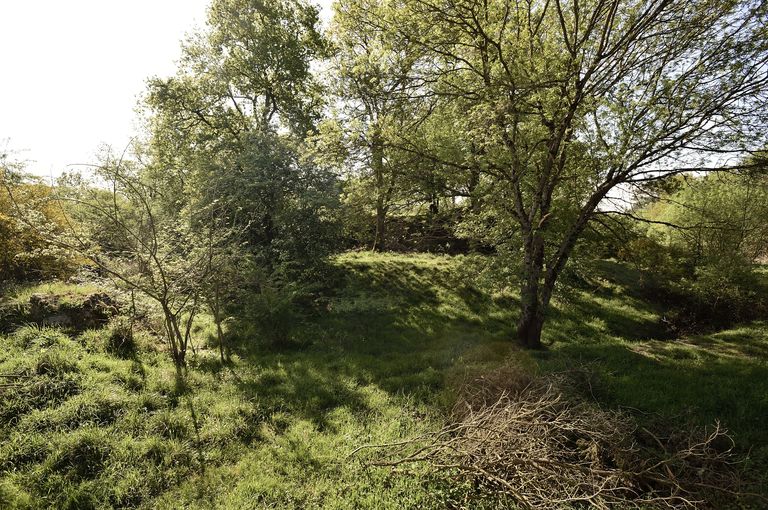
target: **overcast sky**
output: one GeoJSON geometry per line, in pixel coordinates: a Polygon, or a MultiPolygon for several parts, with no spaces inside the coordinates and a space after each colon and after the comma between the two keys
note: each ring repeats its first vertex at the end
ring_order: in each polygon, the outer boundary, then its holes
{"type": "Polygon", "coordinates": [[[66,165],[89,162],[102,142],[117,148],[125,146],[135,129],[135,106],[147,78],[154,75],[165,76],[173,74],[180,51],[180,42],[186,34],[204,23],[208,0],[142,0],[120,1],[89,0],[0,0],[0,151],[7,147],[16,153],[14,158],[28,161],[27,170],[46,176],[59,174],[66,165]]]}

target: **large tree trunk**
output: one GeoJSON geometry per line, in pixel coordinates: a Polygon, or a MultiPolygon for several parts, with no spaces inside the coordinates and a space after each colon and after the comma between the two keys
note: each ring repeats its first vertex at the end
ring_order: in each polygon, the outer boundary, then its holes
{"type": "Polygon", "coordinates": [[[524,304],[521,308],[521,314],[518,323],[517,334],[519,342],[525,347],[532,349],[542,349],[541,335],[544,322],[544,312],[538,302],[538,296],[530,296],[526,304],[526,298],[523,299],[524,304]]]}
{"type": "MultiPolygon", "coordinates": [[[[517,327],[517,337],[522,346],[532,349],[542,349],[541,334],[549,303],[547,296],[552,294],[547,289],[540,287],[537,276],[536,283],[531,286],[531,280],[524,280],[521,286],[521,304],[520,315],[517,327]]],[[[531,279],[535,278],[531,275],[531,279]]]]}
{"type": "Polygon", "coordinates": [[[548,262],[545,270],[545,258],[544,241],[540,228],[532,232],[524,233],[524,260],[521,278],[521,312],[517,332],[520,343],[527,348],[538,349],[542,348],[541,334],[557,279],[568,261],[579,236],[583,230],[598,200],[595,199],[591,207],[584,212],[564,238],[553,258],[548,262]]]}
{"type": "Polygon", "coordinates": [[[547,289],[542,288],[542,280],[544,261],[544,240],[537,232],[527,234],[524,245],[525,254],[521,279],[521,314],[519,319],[517,333],[519,342],[527,348],[538,349],[542,348],[541,334],[549,299],[544,299],[547,289]]]}

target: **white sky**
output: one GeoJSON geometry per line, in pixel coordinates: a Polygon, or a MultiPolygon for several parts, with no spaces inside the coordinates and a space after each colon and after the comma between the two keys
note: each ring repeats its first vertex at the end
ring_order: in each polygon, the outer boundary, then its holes
{"type": "Polygon", "coordinates": [[[58,175],[69,164],[86,163],[92,160],[100,144],[107,143],[121,150],[135,131],[135,109],[138,97],[144,90],[146,79],[154,75],[167,76],[174,73],[176,59],[180,56],[180,43],[185,34],[204,24],[208,0],[0,0],[0,151],[6,147],[15,153],[15,159],[27,160],[27,170],[42,176],[58,175]]]}

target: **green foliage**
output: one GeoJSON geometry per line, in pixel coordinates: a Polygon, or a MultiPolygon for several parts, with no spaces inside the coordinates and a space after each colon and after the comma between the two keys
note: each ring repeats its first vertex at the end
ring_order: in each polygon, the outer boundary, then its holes
{"type": "Polygon", "coordinates": [[[768,221],[768,179],[761,173],[739,172],[741,173],[715,174],[686,180],[679,190],[669,195],[663,195],[659,202],[648,207],[648,219],[663,221],[681,227],[672,229],[661,226],[653,227],[656,231],[665,236],[671,245],[680,247],[686,251],[696,264],[706,264],[727,258],[736,263],[743,265],[751,263],[768,253],[768,221]]]}
{"type": "Polygon", "coordinates": [[[653,222],[646,232],[636,228],[631,240],[620,251],[619,256],[633,263],[649,277],[644,283],[649,292],[661,293],[672,306],[668,319],[673,327],[687,331],[730,325],[762,317],[768,309],[764,288],[756,273],[756,261],[766,250],[765,227],[768,211],[765,207],[765,178],[757,174],[738,174],[714,175],[677,181],[670,194],[647,204],[641,210],[641,216],[653,222]]]}
{"type": "MultiPolygon", "coordinates": [[[[288,0],[266,3],[247,0],[218,0],[212,4],[205,29],[185,43],[177,76],[168,80],[152,79],[145,99],[151,136],[146,150],[151,162],[143,171],[148,181],[159,189],[173,190],[165,196],[163,207],[174,216],[191,217],[190,228],[203,238],[212,232],[228,231],[231,235],[213,246],[211,260],[230,259],[222,263],[235,270],[221,270],[217,283],[206,290],[206,300],[210,302],[213,288],[228,288],[253,266],[292,280],[319,263],[336,248],[338,195],[336,176],[307,153],[303,143],[304,135],[313,131],[321,106],[320,87],[310,68],[314,59],[327,54],[327,44],[320,32],[317,8],[300,0],[288,0]]],[[[236,297],[228,293],[218,296],[230,304],[236,297]]]]}
{"type": "MultiPolygon", "coordinates": [[[[590,223],[623,199],[622,192],[677,173],[681,159],[696,167],[714,152],[745,154],[763,143],[762,137],[751,133],[751,122],[761,126],[764,120],[756,118],[768,92],[768,82],[758,67],[744,66],[735,62],[764,62],[768,48],[763,44],[766,12],[761,2],[721,2],[706,0],[690,5],[670,1],[648,8],[644,1],[629,1],[609,8],[602,2],[573,2],[569,5],[501,0],[482,2],[461,1],[438,5],[417,1],[340,4],[338,17],[355,19],[349,39],[358,47],[378,49],[369,61],[382,54],[385,63],[405,61],[410,65],[394,92],[380,94],[386,99],[405,99],[412,123],[394,128],[388,144],[418,155],[440,168],[438,181],[449,184],[465,181],[472,219],[463,225],[467,238],[480,238],[489,233],[495,244],[512,244],[510,251],[520,263],[523,312],[517,333],[522,344],[540,348],[541,328],[557,283],[590,223]],[[731,92],[744,101],[729,101],[731,92]],[[735,122],[723,124],[718,121],[727,117],[735,122]]],[[[372,84],[387,83],[374,74],[372,84]]]]}
{"type": "Polygon", "coordinates": [[[331,115],[319,127],[318,133],[312,140],[312,147],[319,158],[340,170],[345,176],[343,221],[347,240],[355,245],[383,249],[397,247],[388,234],[390,219],[396,215],[430,212],[438,212],[441,199],[450,197],[442,167],[423,157],[409,145],[401,144],[400,137],[405,133],[426,136],[418,124],[420,102],[412,96],[422,83],[412,77],[423,54],[421,45],[390,29],[393,13],[391,5],[381,0],[341,1],[337,3],[329,32],[335,51],[330,63],[329,88],[335,102],[331,115]]]}
{"type": "Polygon", "coordinates": [[[268,282],[260,286],[260,291],[252,297],[246,306],[248,318],[255,323],[266,344],[270,344],[277,347],[287,347],[291,342],[291,333],[301,320],[301,316],[296,306],[297,291],[291,287],[279,286],[268,282]]]}
{"type": "Polygon", "coordinates": [[[45,351],[37,358],[34,369],[36,374],[42,376],[47,375],[56,378],[69,373],[78,372],[77,364],[70,360],[61,349],[51,349],[45,351]]]}
{"type": "MultiPolygon", "coordinates": [[[[256,495],[272,506],[400,508],[404,504],[440,509],[440,491],[433,491],[429,480],[391,479],[383,471],[372,472],[354,461],[341,466],[338,459],[360,443],[392,441],[425,431],[434,425],[441,405],[451,406],[443,374],[458,382],[463,376],[465,362],[474,371],[501,361],[511,350],[498,333],[499,321],[481,319],[483,306],[501,315],[505,310],[471,290],[457,297],[452,272],[458,260],[420,256],[393,258],[381,255],[349,254],[335,261],[340,294],[324,305],[331,310],[321,315],[309,314],[291,327],[290,337],[304,346],[299,350],[260,344],[261,330],[228,323],[233,352],[229,364],[222,365],[215,350],[203,348],[200,336],[186,378],[182,382],[158,341],[137,341],[135,357],[125,359],[107,352],[113,327],[88,331],[71,340],[57,330],[25,328],[10,336],[9,350],[0,354],[0,372],[23,372],[35,375],[13,390],[24,405],[13,417],[3,412],[0,422],[0,471],[8,501],[30,501],[36,507],[92,504],[96,507],[242,507],[256,495]],[[40,382],[63,384],[76,379],[78,391],[42,401],[31,400],[28,393],[40,382]],[[39,376],[33,371],[42,355],[55,349],[69,360],[39,376]],[[33,340],[37,331],[54,340],[33,340]],[[406,319],[401,325],[392,322],[398,313],[406,319]],[[440,303],[440,311],[430,311],[435,299],[440,303]]],[[[208,335],[211,327],[201,320],[198,335],[208,335]]]]}
{"type": "MultiPolygon", "coordinates": [[[[663,305],[643,299],[637,269],[611,261],[598,265],[587,287],[576,287],[555,305],[544,336],[551,348],[532,357],[509,343],[518,295],[500,280],[486,257],[346,253],[333,259],[337,280],[332,292],[322,297],[323,313],[308,314],[291,328],[290,338],[303,344],[299,350],[261,344],[261,331],[244,323],[227,323],[232,358],[223,365],[215,348],[205,348],[203,338],[211,334],[210,317],[196,320],[197,355],[190,357],[188,374],[181,380],[157,338],[137,338],[135,355],[127,358],[107,353],[112,327],[82,333],[74,340],[52,328],[22,328],[3,341],[7,348],[0,355],[0,372],[29,375],[17,387],[6,389],[0,407],[0,499],[7,506],[72,507],[241,508],[258,499],[260,505],[285,508],[439,508],[474,497],[473,488],[417,468],[405,476],[363,465],[376,458],[364,451],[348,461],[345,456],[358,446],[398,441],[438,429],[463,383],[513,359],[532,372],[559,371],[588,363],[593,374],[584,387],[605,406],[630,406],[668,418],[687,408],[685,419],[700,427],[718,418],[734,432],[740,448],[755,447],[750,466],[758,473],[766,459],[758,454],[768,441],[761,421],[765,413],[765,325],[759,322],[717,333],[660,341],[663,305]]],[[[484,501],[489,509],[499,502],[484,501]]]]}
{"type": "MultiPolygon", "coordinates": [[[[176,77],[150,80],[144,102],[148,136],[119,157],[106,152],[92,176],[65,175],[54,188],[20,178],[20,166],[0,158],[0,279],[63,276],[75,261],[88,264],[130,291],[149,311],[141,317],[115,317],[108,327],[79,334],[49,327],[18,326],[32,289],[24,289],[2,304],[0,374],[9,378],[0,400],[0,506],[73,508],[146,507],[438,508],[475,505],[473,489],[416,467],[412,477],[393,477],[341,456],[355,445],[403,440],[433,430],[444,420],[462,380],[514,358],[533,371],[563,369],[586,359],[597,361],[595,397],[605,404],[671,414],[678,405],[700,404],[689,415],[696,424],[721,417],[764,451],[768,440],[757,419],[766,414],[763,322],[768,302],[754,264],[768,252],[768,185],[756,166],[724,177],[681,178],[678,161],[705,162],[712,153],[739,153],[760,142],[751,131],[768,89],[763,67],[751,62],[765,62],[765,5],[756,0],[675,2],[571,3],[566,10],[559,2],[340,0],[326,41],[317,7],[302,0],[213,0],[204,29],[186,41],[176,77]],[[459,234],[474,249],[494,256],[444,257],[338,253],[343,242],[375,249],[430,246],[407,239],[415,230],[424,240],[459,234]],[[639,200],[631,211],[657,223],[647,231],[608,218],[612,192],[634,187],[670,202],[639,200]],[[508,339],[516,335],[528,347],[551,347],[533,357],[514,349],[508,339]],[[327,92],[314,70],[329,67],[327,92]],[[616,254],[635,268],[600,259],[616,254]],[[620,249],[614,239],[617,228],[627,239],[620,249]],[[711,332],[736,322],[749,323],[727,331],[711,332]]],[[[83,293],[55,282],[64,307],[83,293]]]]}
{"type": "Polygon", "coordinates": [[[56,204],[50,200],[53,190],[48,186],[30,178],[23,176],[21,165],[8,161],[5,154],[0,154],[0,282],[13,279],[20,280],[46,279],[65,276],[73,272],[76,261],[70,254],[51,245],[45,235],[25,220],[25,216],[34,216],[47,232],[59,232],[67,229],[66,217],[61,210],[61,204],[56,204]]]}
{"type": "Polygon", "coordinates": [[[206,94],[217,99],[219,108],[231,100],[245,110],[251,110],[254,117],[266,127],[274,119],[301,132],[310,129],[320,107],[319,87],[311,72],[310,66],[314,59],[323,56],[327,51],[325,42],[319,30],[319,13],[317,7],[302,0],[282,0],[266,3],[250,0],[215,0],[209,10],[206,31],[186,43],[182,65],[193,73],[206,73],[208,80],[201,84],[206,94]]]}
{"type": "Polygon", "coordinates": [[[336,177],[311,161],[300,160],[295,149],[277,135],[266,133],[255,133],[250,136],[248,146],[239,157],[237,165],[240,169],[238,173],[222,172],[210,176],[206,185],[213,195],[208,198],[225,205],[222,212],[228,222],[243,225],[242,241],[244,247],[254,255],[257,264],[266,268],[277,268],[281,266],[290,271],[300,271],[320,262],[336,248],[337,238],[336,210],[338,206],[336,177]]]}

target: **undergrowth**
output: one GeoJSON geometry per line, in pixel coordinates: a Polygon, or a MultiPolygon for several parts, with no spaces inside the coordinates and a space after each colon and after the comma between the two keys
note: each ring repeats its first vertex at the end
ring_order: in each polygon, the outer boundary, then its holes
{"type": "MultiPolygon", "coordinates": [[[[603,274],[587,287],[570,289],[556,305],[544,335],[550,349],[533,357],[516,349],[513,339],[518,300],[514,289],[496,282],[481,258],[352,253],[336,258],[339,281],[312,313],[302,314],[287,331],[289,347],[280,348],[258,328],[231,322],[226,336],[233,353],[227,364],[219,361],[215,324],[204,316],[194,326],[196,348],[186,374],[179,378],[161,341],[140,324],[130,328],[120,316],[104,328],[76,333],[28,324],[0,337],[0,374],[5,375],[0,397],[0,508],[495,508],[501,503],[476,492],[471,483],[456,482],[416,466],[404,477],[368,467],[348,456],[358,445],[396,442],[440,430],[464,383],[515,358],[532,374],[588,365],[593,374],[584,391],[602,405],[647,415],[678,416],[701,427],[718,419],[731,431],[741,452],[750,451],[753,470],[767,469],[768,433],[761,424],[768,411],[768,339],[764,323],[755,323],[709,335],[670,340],[661,338],[663,309],[638,293],[627,267],[607,262],[603,274]]],[[[49,291],[78,296],[83,289],[56,283],[49,291]]],[[[22,304],[31,291],[24,288],[9,300],[22,304]]]]}

